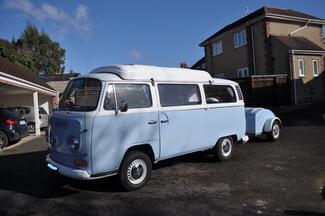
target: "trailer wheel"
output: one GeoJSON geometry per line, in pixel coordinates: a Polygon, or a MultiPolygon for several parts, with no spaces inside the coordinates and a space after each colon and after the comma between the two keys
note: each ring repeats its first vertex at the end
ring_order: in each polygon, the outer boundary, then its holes
{"type": "Polygon", "coordinates": [[[120,180],[122,185],[125,190],[130,191],[138,189],[142,187],[146,184],[150,177],[152,168],[152,163],[148,155],[140,151],[130,151],[125,155],[124,159],[120,168],[119,174],[120,180]]]}
{"type": "Polygon", "coordinates": [[[234,142],[232,138],[233,137],[223,137],[225,138],[220,138],[217,143],[215,147],[215,155],[218,161],[224,161],[230,159],[232,155],[234,146],[234,142]]]}
{"type": "Polygon", "coordinates": [[[275,141],[279,139],[280,135],[281,125],[279,121],[275,120],[272,125],[271,131],[266,134],[269,140],[271,141],[275,141]]]}

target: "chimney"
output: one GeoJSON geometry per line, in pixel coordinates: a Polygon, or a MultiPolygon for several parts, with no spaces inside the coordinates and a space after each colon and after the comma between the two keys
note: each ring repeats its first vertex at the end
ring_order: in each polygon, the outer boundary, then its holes
{"type": "Polygon", "coordinates": [[[187,64],[185,63],[187,62],[181,62],[180,64],[180,68],[189,68],[187,64]]]}

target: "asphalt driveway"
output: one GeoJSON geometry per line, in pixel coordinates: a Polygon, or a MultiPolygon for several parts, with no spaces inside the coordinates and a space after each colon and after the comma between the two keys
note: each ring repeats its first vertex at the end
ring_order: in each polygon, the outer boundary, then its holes
{"type": "Polygon", "coordinates": [[[160,163],[156,166],[151,178],[147,185],[138,191],[128,192],[121,191],[116,178],[111,178],[86,182],[72,180],[52,173],[45,165],[46,146],[44,137],[40,137],[17,147],[0,153],[0,216],[11,215],[318,215],[325,215],[325,188],[325,131],[324,122],[309,120],[308,115],[304,124],[294,123],[300,110],[283,114],[286,126],[283,131],[280,141],[273,143],[268,142],[264,139],[254,139],[236,149],[231,161],[221,163],[217,162],[208,154],[198,153],[160,163]]]}

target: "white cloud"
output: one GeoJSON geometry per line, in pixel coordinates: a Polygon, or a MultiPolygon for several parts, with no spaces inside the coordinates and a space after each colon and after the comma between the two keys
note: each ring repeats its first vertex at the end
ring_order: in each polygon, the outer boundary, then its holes
{"type": "Polygon", "coordinates": [[[69,19],[68,15],[65,13],[63,9],[59,8],[56,7],[46,3],[43,3],[41,7],[41,10],[46,18],[55,20],[60,21],[65,21],[69,19]]]}
{"type": "Polygon", "coordinates": [[[75,9],[74,13],[74,17],[72,21],[72,22],[74,26],[79,32],[82,32],[89,33],[91,30],[88,15],[89,11],[87,6],[81,4],[75,9]]]}
{"type": "Polygon", "coordinates": [[[133,50],[129,52],[129,58],[133,60],[141,60],[142,59],[142,55],[139,51],[135,50],[133,50]]]}
{"type": "Polygon", "coordinates": [[[76,30],[82,34],[84,33],[89,34],[91,30],[91,26],[89,20],[89,10],[87,6],[81,4],[75,9],[74,13],[70,15],[60,7],[57,7],[47,3],[43,3],[39,6],[35,5],[29,0],[5,0],[2,6],[8,9],[16,10],[27,15],[35,18],[41,21],[46,21],[46,20],[58,22],[61,26],[64,31],[59,30],[62,32],[66,32],[66,30],[72,28],[76,30]]]}

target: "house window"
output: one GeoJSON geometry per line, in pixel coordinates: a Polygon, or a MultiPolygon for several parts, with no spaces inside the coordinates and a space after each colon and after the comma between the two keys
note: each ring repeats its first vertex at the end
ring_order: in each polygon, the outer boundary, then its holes
{"type": "Polygon", "coordinates": [[[247,44],[246,32],[245,28],[244,30],[242,30],[238,32],[234,33],[234,48],[237,48],[247,44]]]}
{"type": "Polygon", "coordinates": [[[222,41],[219,41],[212,44],[212,52],[213,56],[214,56],[222,54],[222,41]]]}
{"type": "Polygon", "coordinates": [[[249,77],[249,72],[248,67],[243,68],[237,69],[237,77],[249,77]]]}
{"type": "Polygon", "coordinates": [[[304,59],[298,59],[298,69],[299,75],[300,77],[304,77],[305,75],[305,68],[304,59]]]}
{"type": "Polygon", "coordinates": [[[312,62],[313,76],[316,77],[319,75],[319,64],[318,60],[313,60],[312,62]]]}

